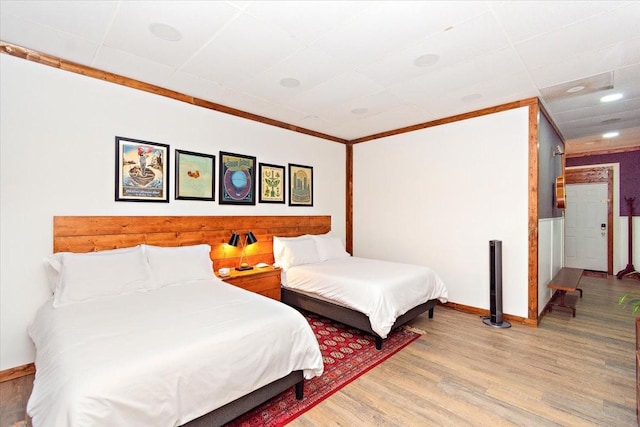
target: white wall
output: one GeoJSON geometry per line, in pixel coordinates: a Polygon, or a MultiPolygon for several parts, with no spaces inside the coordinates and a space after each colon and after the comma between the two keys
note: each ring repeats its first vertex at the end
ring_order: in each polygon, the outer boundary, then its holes
{"type": "Polygon", "coordinates": [[[0,55],[0,172],[0,371],[34,361],[34,349],[25,329],[36,310],[49,296],[42,261],[52,250],[52,217],[58,215],[331,215],[333,230],[340,236],[345,236],[345,149],[344,145],[200,108],[184,103],[56,69],[5,55],[0,55]],[[175,148],[217,155],[220,150],[256,156],[258,161],[286,166],[288,162],[314,166],[314,207],[290,207],[286,205],[260,204],[253,206],[232,206],[209,202],[173,200],[173,161],[175,148]],[[171,148],[170,204],[114,202],[115,135],[168,144],[171,148]]]}
{"type": "Polygon", "coordinates": [[[484,309],[489,309],[489,240],[502,240],[503,264],[503,313],[528,318],[528,107],[516,109],[354,145],[354,172],[353,183],[354,205],[354,255],[358,256],[415,263],[430,266],[438,272],[448,287],[450,301],[484,309]]]}
{"type": "Polygon", "coordinates": [[[548,218],[539,220],[538,245],[538,314],[540,314],[553,294],[552,290],[547,287],[547,285],[554,275],[561,269],[564,264],[564,217],[548,218]]]}

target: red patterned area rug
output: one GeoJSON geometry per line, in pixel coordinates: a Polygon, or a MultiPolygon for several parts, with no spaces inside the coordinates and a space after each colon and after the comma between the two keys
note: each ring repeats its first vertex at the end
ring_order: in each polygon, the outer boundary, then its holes
{"type": "Polygon", "coordinates": [[[375,350],[375,338],[363,332],[311,313],[302,312],[314,331],[319,343],[324,363],[324,374],[304,382],[304,399],[300,401],[296,400],[292,389],[287,390],[258,407],[228,424],[227,427],[282,426],[299,416],[420,337],[419,333],[407,328],[397,328],[383,342],[382,350],[375,350]]]}

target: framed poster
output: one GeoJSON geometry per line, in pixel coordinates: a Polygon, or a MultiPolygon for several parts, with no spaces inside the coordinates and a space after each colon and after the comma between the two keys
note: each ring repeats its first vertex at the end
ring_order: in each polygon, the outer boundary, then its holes
{"type": "Polygon", "coordinates": [[[211,201],[215,200],[215,157],[216,156],[175,149],[175,199],[190,200],[204,200],[211,201]]]}
{"type": "Polygon", "coordinates": [[[255,205],[256,201],[256,159],[255,157],[225,152],[221,151],[219,157],[219,204],[240,204],[255,205]]]}
{"type": "Polygon", "coordinates": [[[289,172],[289,206],[313,206],[313,168],[314,167],[294,164],[288,164],[289,172]]]}
{"type": "Polygon", "coordinates": [[[259,189],[259,203],[285,203],[284,189],[285,171],[284,166],[263,163],[259,163],[259,170],[260,182],[259,189]]]}
{"type": "Polygon", "coordinates": [[[169,145],[116,136],[115,179],[115,201],[160,202],[169,203],[168,189],[169,175],[168,165],[169,161],[169,145]]]}

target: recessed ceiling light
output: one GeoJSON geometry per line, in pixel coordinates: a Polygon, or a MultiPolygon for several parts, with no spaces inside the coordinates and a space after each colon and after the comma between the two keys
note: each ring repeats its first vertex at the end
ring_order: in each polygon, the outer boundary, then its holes
{"type": "Polygon", "coordinates": [[[367,113],[369,111],[368,108],[356,108],[350,111],[354,114],[358,114],[358,115],[367,113]]]}
{"type": "Polygon", "coordinates": [[[619,136],[619,132],[615,131],[611,132],[608,132],[602,135],[602,137],[607,139],[612,138],[619,136]]]}
{"type": "Polygon", "coordinates": [[[566,92],[569,93],[575,93],[581,91],[585,89],[585,86],[581,85],[577,85],[579,86],[575,86],[568,89],[567,90],[566,92]]]}
{"type": "Polygon", "coordinates": [[[620,93],[614,93],[616,94],[612,94],[601,97],[600,100],[602,102],[610,102],[618,100],[622,98],[624,94],[620,93]]]}
{"type": "Polygon", "coordinates": [[[435,54],[427,54],[420,56],[414,60],[414,65],[418,67],[425,67],[433,65],[439,60],[439,55],[435,54]]]}
{"type": "Polygon", "coordinates": [[[173,27],[167,24],[159,23],[151,23],[149,27],[150,32],[157,37],[163,40],[170,41],[178,41],[182,39],[182,35],[180,31],[173,27]]]}
{"type": "Polygon", "coordinates": [[[280,85],[287,88],[292,88],[296,87],[300,85],[300,81],[298,79],[292,78],[284,78],[280,80],[280,85]]]}

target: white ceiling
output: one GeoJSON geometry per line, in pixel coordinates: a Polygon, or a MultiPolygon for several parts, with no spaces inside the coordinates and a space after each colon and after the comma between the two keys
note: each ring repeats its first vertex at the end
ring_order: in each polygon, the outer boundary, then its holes
{"type": "Polygon", "coordinates": [[[531,97],[540,97],[564,137],[599,150],[616,145],[640,145],[640,1],[10,1],[0,0],[0,40],[6,42],[311,130],[348,140],[531,97]],[[166,41],[151,34],[150,24],[167,24],[181,32],[180,41],[166,41]],[[625,95],[620,101],[602,105],[600,97],[617,91],[625,95]],[[603,142],[601,134],[614,129],[620,132],[620,137],[603,142]],[[286,78],[300,81],[297,87],[285,88],[279,83],[286,78]],[[565,91],[580,84],[587,89],[572,94],[565,91]],[[415,66],[416,59],[425,55],[426,66],[415,66]],[[600,89],[610,83],[614,88],[600,89]]]}

